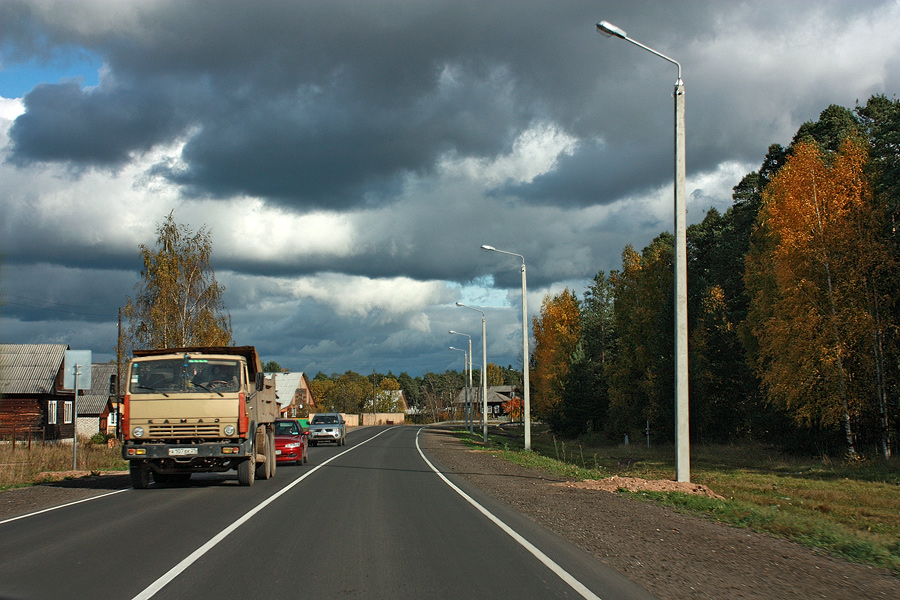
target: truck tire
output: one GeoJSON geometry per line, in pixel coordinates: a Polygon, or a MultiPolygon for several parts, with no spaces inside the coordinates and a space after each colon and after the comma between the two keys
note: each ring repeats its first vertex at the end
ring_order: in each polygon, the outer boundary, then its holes
{"type": "Polygon", "coordinates": [[[239,484],[242,486],[252,486],[254,482],[256,469],[255,466],[255,460],[252,456],[238,464],[237,471],[239,484]]]}
{"type": "Polygon", "coordinates": [[[143,461],[133,460],[129,464],[129,470],[131,482],[134,489],[145,489],[149,486],[150,480],[150,470],[144,466],[143,461]]]}
{"type": "Polygon", "coordinates": [[[275,452],[275,443],[274,428],[268,430],[269,456],[270,471],[269,476],[271,479],[275,476],[277,465],[277,460],[275,452]]]}
{"type": "Polygon", "coordinates": [[[270,454],[271,452],[268,441],[268,435],[264,427],[260,427],[257,431],[256,438],[257,453],[255,455],[257,460],[255,478],[262,480],[268,479],[271,471],[270,464],[270,454]],[[257,461],[262,456],[263,462],[257,461]]]}

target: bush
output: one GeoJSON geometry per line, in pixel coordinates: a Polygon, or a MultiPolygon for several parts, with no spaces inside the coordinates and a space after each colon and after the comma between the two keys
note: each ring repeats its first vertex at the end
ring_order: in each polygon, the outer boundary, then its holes
{"type": "Polygon", "coordinates": [[[101,445],[106,446],[109,439],[115,438],[115,435],[106,433],[98,432],[92,436],[89,440],[91,444],[97,445],[101,445]]]}

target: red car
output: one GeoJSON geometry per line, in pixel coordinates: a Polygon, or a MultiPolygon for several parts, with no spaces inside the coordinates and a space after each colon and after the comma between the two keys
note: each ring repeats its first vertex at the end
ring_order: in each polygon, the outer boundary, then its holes
{"type": "Polygon", "coordinates": [[[299,464],[308,462],[308,432],[294,419],[276,419],[275,424],[275,432],[276,464],[289,463],[299,464]]]}

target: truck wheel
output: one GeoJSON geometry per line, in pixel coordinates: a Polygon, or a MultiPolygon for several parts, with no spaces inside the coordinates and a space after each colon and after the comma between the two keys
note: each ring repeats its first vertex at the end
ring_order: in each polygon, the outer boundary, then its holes
{"type": "Polygon", "coordinates": [[[132,486],[136,489],[145,489],[149,486],[150,480],[150,470],[145,467],[143,461],[133,460],[129,462],[129,470],[132,486]]]}
{"type": "Polygon", "coordinates": [[[275,453],[275,442],[274,429],[270,429],[268,432],[269,454],[270,464],[271,466],[269,476],[270,478],[275,476],[277,465],[277,459],[275,453]]]}
{"type": "Polygon", "coordinates": [[[161,473],[153,472],[152,475],[153,481],[158,484],[163,485],[170,483],[172,481],[172,477],[170,475],[161,473]]]}
{"type": "Polygon", "coordinates": [[[256,454],[238,464],[237,471],[239,484],[242,486],[252,486],[254,482],[256,469],[255,468],[255,459],[252,457],[256,454]]]}
{"type": "Polygon", "coordinates": [[[256,479],[264,480],[268,479],[271,471],[270,462],[270,456],[271,452],[268,441],[268,435],[264,427],[260,427],[257,431],[256,439],[257,451],[257,461],[261,455],[263,462],[257,462],[255,475],[256,479]]]}

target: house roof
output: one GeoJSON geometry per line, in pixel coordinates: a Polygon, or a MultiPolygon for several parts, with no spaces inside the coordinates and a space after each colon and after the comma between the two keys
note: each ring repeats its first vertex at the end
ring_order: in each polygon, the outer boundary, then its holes
{"type": "Polygon", "coordinates": [[[112,363],[92,364],[91,390],[85,390],[85,395],[78,398],[78,411],[81,416],[95,415],[99,415],[103,412],[110,397],[114,395],[110,393],[109,389],[110,383],[110,377],[116,374],[116,364],[112,363]]]}
{"type": "Polygon", "coordinates": [[[388,393],[394,401],[400,403],[404,411],[409,409],[409,407],[404,390],[389,390],[388,393]]]}
{"type": "Polygon", "coordinates": [[[301,387],[303,376],[303,372],[291,372],[287,373],[281,372],[272,373],[267,371],[266,376],[269,377],[273,375],[276,376],[276,396],[280,407],[284,407],[288,406],[292,403],[296,390],[301,387]]]}
{"type": "Polygon", "coordinates": [[[0,394],[49,394],[54,392],[55,380],[62,366],[68,345],[62,344],[0,344],[0,394]]]}
{"type": "MultiPolygon", "coordinates": [[[[489,386],[487,390],[487,399],[488,403],[502,403],[510,400],[514,395],[515,391],[514,386],[507,386],[489,386]]],[[[453,402],[455,404],[464,404],[466,397],[466,387],[463,387],[453,402]]],[[[481,386],[473,386],[470,390],[470,399],[474,397],[480,402],[481,386]]]]}

